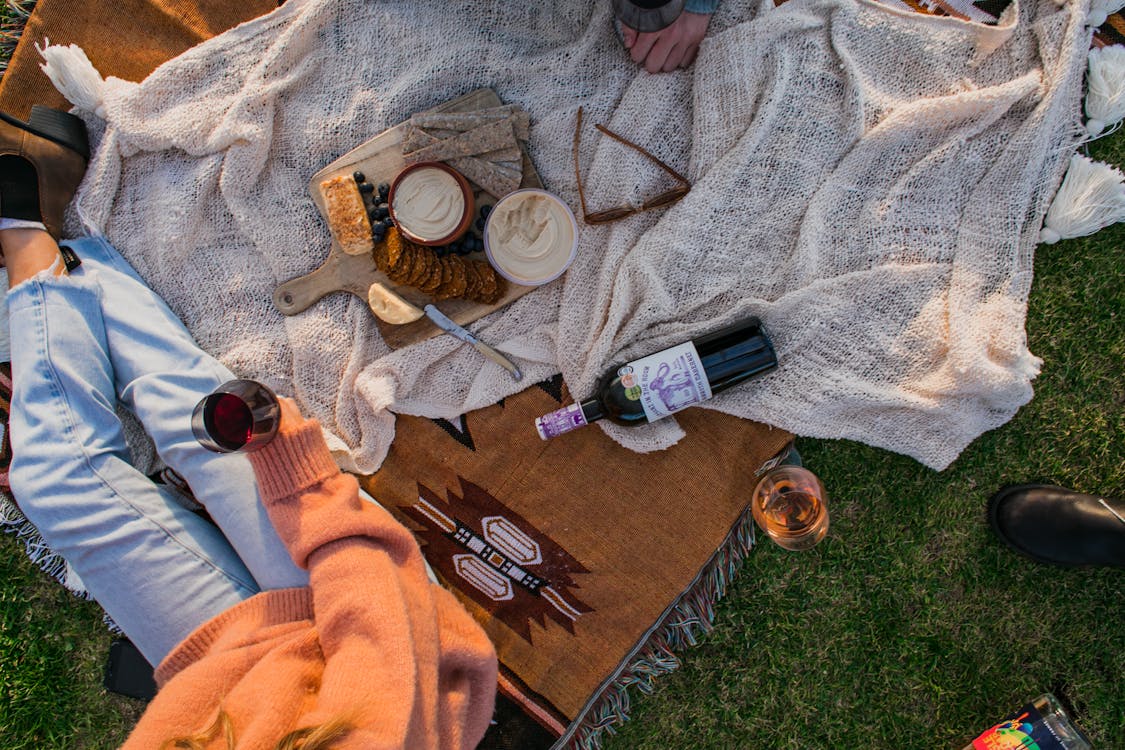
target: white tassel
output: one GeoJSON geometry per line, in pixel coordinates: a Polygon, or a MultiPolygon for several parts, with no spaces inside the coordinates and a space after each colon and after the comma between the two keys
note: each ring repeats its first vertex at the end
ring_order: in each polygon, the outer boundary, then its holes
{"type": "Polygon", "coordinates": [[[45,39],[43,47],[35,46],[45,61],[41,67],[59,92],[68,100],[78,108],[95,114],[105,120],[104,96],[105,82],[81,48],[72,44],[64,47],[59,45],[50,45],[49,39],[45,39]]]}
{"type": "Polygon", "coordinates": [[[78,574],[68,562],[65,566],[65,574],[61,580],[64,587],[76,594],[83,595],[87,593],[87,589],[84,583],[78,574]]]}
{"type": "Polygon", "coordinates": [[[1096,137],[1108,127],[1125,118],[1125,45],[1111,45],[1104,47],[1091,49],[1088,56],[1087,93],[1085,104],[1085,111],[1088,118],[1087,131],[1091,137],[1096,137]]]}
{"type": "Polygon", "coordinates": [[[1072,158],[1066,175],[1047,212],[1043,228],[1040,234],[1040,241],[1049,244],[1053,244],[1064,238],[1071,238],[1090,235],[1109,225],[1125,220],[1125,175],[1115,167],[1101,162],[1096,162],[1080,154],[1075,154],[1072,158]]]}
{"type": "Polygon", "coordinates": [[[1102,26],[1111,14],[1115,13],[1125,7],[1125,0],[1091,0],[1086,26],[1096,28],[1102,26]]]}

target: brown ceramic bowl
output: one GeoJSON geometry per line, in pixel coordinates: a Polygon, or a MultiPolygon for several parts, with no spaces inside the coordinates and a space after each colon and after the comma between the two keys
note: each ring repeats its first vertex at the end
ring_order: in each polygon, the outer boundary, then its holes
{"type": "MultiPolygon", "coordinates": [[[[396,175],[390,186],[387,200],[389,213],[400,233],[408,239],[418,244],[428,246],[443,246],[462,238],[472,225],[475,207],[473,191],[467,179],[455,169],[441,162],[420,162],[406,167],[396,175]],[[396,197],[401,201],[419,186],[419,179],[424,177],[427,170],[438,170],[452,177],[461,196],[463,204],[461,216],[455,220],[448,215],[440,217],[439,222],[444,229],[438,236],[422,224],[425,218],[416,216],[402,204],[396,212],[396,197]]],[[[448,180],[440,177],[430,186],[447,184],[448,180]]]]}

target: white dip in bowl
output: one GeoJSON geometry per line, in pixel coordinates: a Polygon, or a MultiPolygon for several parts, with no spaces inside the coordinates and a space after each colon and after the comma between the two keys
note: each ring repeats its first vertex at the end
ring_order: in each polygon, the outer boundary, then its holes
{"type": "Polygon", "coordinates": [[[470,225],[472,207],[466,195],[472,196],[467,184],[444,165],[426,163],[407,168],[395,179],[390,192],[388,204],[391,215],[399,229],[407,238],[423,244],[446,244],[461,236],[470,225]]]}
{"type": "Polygon", "coordinates": [[[577,248],[577,223],[571,210],[561,199],[549,192],[537,189],[523,189],[508,194],[495,204],[488,216],[484,231],[484,246],[488,259],[500,274],[513,283],[530,286],[541,285],[558,278],[572,262],[577,248]]]}

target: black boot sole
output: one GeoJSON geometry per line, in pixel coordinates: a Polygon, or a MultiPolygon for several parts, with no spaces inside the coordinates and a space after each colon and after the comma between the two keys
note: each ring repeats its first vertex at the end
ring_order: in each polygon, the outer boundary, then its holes
{"type": "Polygon", "coordinates": [[[0,112],[0,119],[16,127],[59,144],[76,152],[85,159],[89,159],[89,144],[85,123],[78,117],[69,113],[39,105],[33,105],[30,117],[26,123],[8,114],[0,112]]]}

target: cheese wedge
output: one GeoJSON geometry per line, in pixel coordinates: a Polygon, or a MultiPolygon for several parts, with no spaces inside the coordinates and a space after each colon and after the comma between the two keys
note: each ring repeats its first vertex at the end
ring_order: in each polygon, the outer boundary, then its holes
{"type": "Polygon", "coordinates": [[[424,314],[422,310],[411,304],[381,284],[377,282],[369,286],[368,297],[369,306],[375,316],[386,322],[392,324],[403,324],[413,322],[421,318],[424,314]]]}

